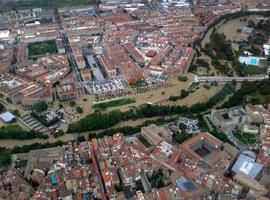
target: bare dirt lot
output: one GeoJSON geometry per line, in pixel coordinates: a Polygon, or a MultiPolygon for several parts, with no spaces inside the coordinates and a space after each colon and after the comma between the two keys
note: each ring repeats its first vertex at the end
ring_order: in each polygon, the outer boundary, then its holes
{"type": "Polygon", "coordinates": [[[242,17],[228,21],[229,22],[223,23],[226,21],[222,21],[219,25],[216,26],[217,30],[217,32],[225,34],[227,39],[232,41],[233,43],[232,47],[233,47],[234,50],[238,50],[239,49],[239,45],[235,44],[234,41],[237,42],[243,41],[247,40],[248,36],[249,35],[244,33],[243,34],[242,29],[247,26],[249,20],[251,20],[255,22],[255,25],[261,18],[261,16],[257,15],[250,15],[252,16],[248,16],[242,17]]]}

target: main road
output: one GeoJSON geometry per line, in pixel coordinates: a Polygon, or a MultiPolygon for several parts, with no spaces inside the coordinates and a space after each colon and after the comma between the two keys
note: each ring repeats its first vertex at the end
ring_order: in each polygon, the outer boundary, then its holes
{"type": "Polygon", "coordinates": [[[193,82],[226,82],[234,82],[232,81],[241,82],[247,81],[250,82],[261,81],[265,79],[267,79],[270,77],[267,75],[249,76],[243,77],[227,77],[209,76],[199,76],[195,75],[194,78],[193,82]]]}
{"type": "Polygon", "coordinates": [[[56,22],[58,26],[59,32],[61,36],[63,44],[64,44],[65,49],[68,59],[70,65],[72,69],[73,75],[77,85],[81,92],[84,93],[84,86],[79,69],[72,51],[68,38],[64,29],[62,25],[61,17],[60,16],[59,12],[57,8],[55,8],[54,11],[54,15],[56,22]]]}

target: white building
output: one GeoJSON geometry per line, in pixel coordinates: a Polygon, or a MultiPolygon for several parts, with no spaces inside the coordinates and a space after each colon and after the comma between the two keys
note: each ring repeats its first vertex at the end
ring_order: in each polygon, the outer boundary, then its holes
{"type": "Polygon", "coordinates": [[[270,44],[264,44],[263,46],[265,55],[268,56],[270,55],[270,44]]]}
{"type": "Polygon", "coordinates": [[[8,39],[10,36],[10,31],[8,30],[0,30],[0,39],[8,39]]]}

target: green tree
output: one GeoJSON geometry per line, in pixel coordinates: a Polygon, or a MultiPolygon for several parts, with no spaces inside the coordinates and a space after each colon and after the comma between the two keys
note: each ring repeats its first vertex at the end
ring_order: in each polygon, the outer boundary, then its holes
{"type": "Polygon", "coordinates": [[[79,142],[83,142],[86,141],[85,137],[83,135],[79,135],[77,138],[78,143],[79,142]]]}
{"type": "Polygon", "coordinates": [[[47,110],[48,109],[48,105],[45,101],[41,101],[41,102],[36,103],[33,108],[35,108],[33,109],[37,112],[42,112],[47,110]]]}
{"type": "Polygon", "coordinates": [[[72,108],[73,107],[76,105],[75,101],[70,101],[69,104],[72,108]]]}
{"type": "Polygon", "coordinates": [[[82,108],[79,106],[77,106],[76,111],[79,113],[83,113],[83,108],[82,108]]]}
{"type": "Polygon", "coordinates": [[[11,159],[11,155],[9,151],[3,148],[0,148],[0,168],[4,167],[8,167],[6,166],[10,165],[11,159]]]}
{"type": "Polygon", "coordinates": [[[190,138],[190,136],[184,132],[180,132],[182,133],[176,133],[174,134],[174,138],[176,142],[181,144],[182,143],[189,138],[190,138]]]}
{"type": "Polygon", "coordinates": [[[16,109],[14,111],[13,109],[13,114],[17,116],[18,117],[20,117],[21,116],[19,111],[20,110],[16,109]]]}
{"type": "Polygon", "coordinates": [[[180,93],[180,98],[182,99],[189,95],[189,92],[185,91],[187,90],[182,89],[180,93]]]}
{"type": "Polygon", "coordinates": [[[248,25],[247,26],[251,28],[255,28],[255,26],[256,26],[254,21],[252,20],[248,20],[248,25]]]}
{"type": "Polygon", "coordinates": [[[0,104],[0,112],[3,112],[5,109],[4,105],[1,103],[0,104]]]}

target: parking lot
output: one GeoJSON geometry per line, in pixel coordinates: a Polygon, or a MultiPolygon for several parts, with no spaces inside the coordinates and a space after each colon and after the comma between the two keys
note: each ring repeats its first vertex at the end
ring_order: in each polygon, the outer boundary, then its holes
{"type": "Polygon", "coordinates": [[[146,75],[145,76],[145,81],[148,85],[155,84],[164,83],[166,82],[166,78],[165,75],[158,76],[146,75]]]}
{"type": "Polygon", "coordinates": [[[178,129],[179,127],[179,126],[181,123],[185,125],[186,125],[186,133],[193,135],[201,133],[200,132],[200,128],[198,126],[198,120],[191,119],[184,117],[179,117],[178,122],[178,129]]]}
{"type": "Polygon", "coordinates": [[[112,79],[109,79],[97,81],[92,81],[85,83],[85,89],[87,90],[88,94],[93,95],[98,94],[102,94],[110,92],[114,92],[122,90],[126,88],[127,84],[125,80],[122,76],[117,77],[112,79]]]}
{"type": "Polygon", "coordinates": [[[63,113],[60,115],[62,115],[62,119],[61,120],[63,123],[67,123],[68,124],[73,122],[77,120],[78,120],[80,115],[77,113],[76,108],[77,107],[73,107],[66,105],[65,106],[65,107],[58,110],[59,113],[63,113]]]}

